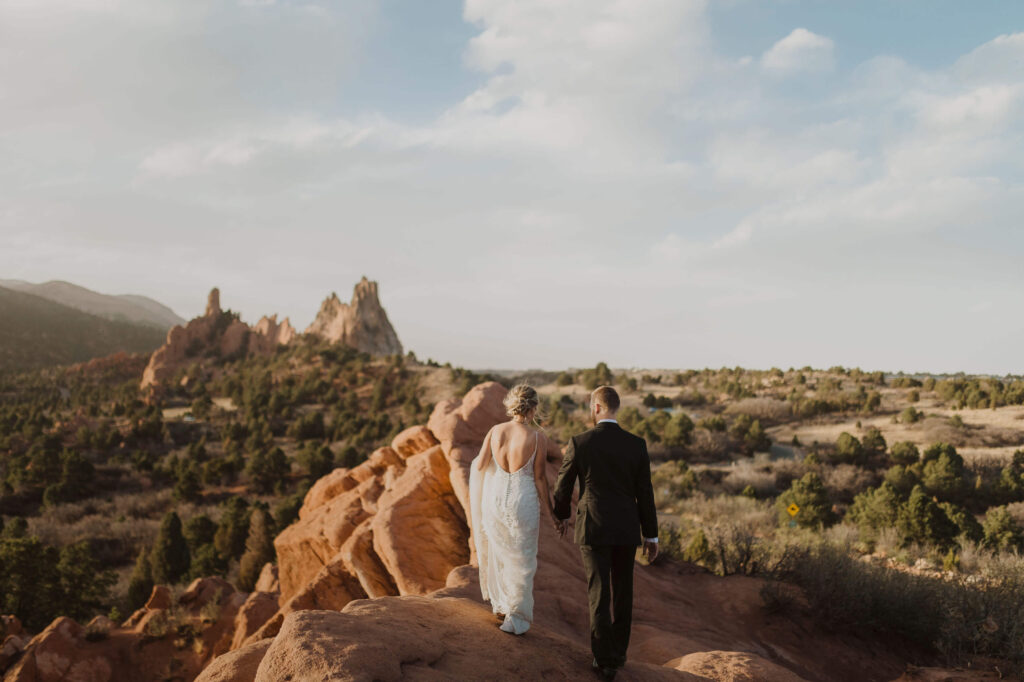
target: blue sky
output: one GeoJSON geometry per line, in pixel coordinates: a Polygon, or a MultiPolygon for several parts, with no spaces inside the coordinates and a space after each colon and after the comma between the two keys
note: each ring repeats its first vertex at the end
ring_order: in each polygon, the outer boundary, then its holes
{"type": "Polygon", "coordinates": [[[847,365],[896,371],[1024,372],[1019,355],[1024,323],[1015,313],[1024,297],[1022,210],[1024,206],[1024,6],[1009,2],[670,0],[484,0],[420,2],[0,0],[0,61],[11,65],[0,93],[0,276],[37,281],[63,278],[104,292],[149,294],[187,317],[201,312],[209,287],[220,286],[223,302],[251,322],[274,312],[304,329],[330,290],[344,297],[363,273],[379,281],[384,303],[404,343],[418,354],[473,367],[643,366],[652,367],[847,365]]]}

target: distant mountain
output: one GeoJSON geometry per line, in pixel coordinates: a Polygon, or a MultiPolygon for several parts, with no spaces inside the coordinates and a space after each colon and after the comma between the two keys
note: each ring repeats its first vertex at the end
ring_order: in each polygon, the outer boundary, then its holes
{"type": "Polygon", "coordinates": [[[152,352],[164,342],[167,332],[151,324],[142,324],[108,319],[81,311],[34,294],[0,287],[0,371],[24,370],[53,365],[75,363],[107,355],[120,350],[131,352],[152,352]]]}
{"type": "Polygon", "coordinates": [[[110,320],[127,322],[155,327],[165,331],[178,324],[182,324],[186,321],[168,307],[152,299],[142,296],[128,294],[120,295],[107,295],[67,282],[55,280],[39,284],[35,284],[19,280],[0,280],[1,287],[35,295],[78,310],[110,320]]]}

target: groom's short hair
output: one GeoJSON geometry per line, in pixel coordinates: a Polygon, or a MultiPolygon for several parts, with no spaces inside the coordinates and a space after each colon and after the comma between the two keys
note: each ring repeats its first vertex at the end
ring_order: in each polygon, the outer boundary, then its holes
{"type": "Polygon", "coordinates": [[[606,407],[610,412],[616,412],[620,406],[620,399],[616,390],[610,386],[600,386],[592,392],[592,400],[600,403],[606,407]]]}

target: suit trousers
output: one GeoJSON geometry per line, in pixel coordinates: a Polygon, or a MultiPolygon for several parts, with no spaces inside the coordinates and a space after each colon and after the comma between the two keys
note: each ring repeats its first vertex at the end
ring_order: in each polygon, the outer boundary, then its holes
{"type": "Polygon", "coordinates": [[[600,666],[618,668],[625,665],[631,629],[633,590],[633,572],[637,545],[580,545],[583,564],[587,575],[592,649],[594,657],[600,666]]]}

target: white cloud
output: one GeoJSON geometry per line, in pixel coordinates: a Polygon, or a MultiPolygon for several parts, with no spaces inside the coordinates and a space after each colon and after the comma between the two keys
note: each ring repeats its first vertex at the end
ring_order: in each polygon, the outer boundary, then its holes
{"type": "MultiPolygon", "coordinates": [[[[780,76],[833,68],[833,41],[800,28],[771,47],[757,63],[717,55],[704,1],[469,0],[463,13],[479,32],[465,47],[464,62],[479,78],[440,114],[405,122],[337,96],[344,74],[356,67],[363,15],[331,7],[321,19],[291,2],[251,6],[208,0],[185,6],[129,3],[92,24],[68,2],[51,28],[36,11],[0,3],[0,24],[17,27],[14,46],[0,44],[0,58],[21,66],[0,97],[0,265],[8,277],[72,279],[103,290],[147,292],[187,314],[201,307],[206,289],[220,283],[227,302],[250,318],[277,311],[304,327],[324,294],[368,274],[381,280],[384,301],[406,344],[420,355],[478,366],[581,366],[602,359],[617,364],[858,364],[914,369],[954,355],[966,332],[948,328],[949,339],[901,357],[890,338],[909,338],[959,304],[965,310],[1019,250],[1012,231],[1023,208],[1021,69],[1024,42],[1019,35],[998,37],[943,68],[921,69],[895,57],[880,57],[826,79],[805,78],[798,93],[780,76]],[[867,310],[888,336],[868,324],[839,338],[828,330],[867,310]],[[588,343],[608,306],[616,311],[607,349],[588,343]],[[775,330],[812,317],[809,330],[751,336],[751,330],[775,330]],[[66,55],[49,50],[40,36],[67,43],[66,55]],[[596,296],[594,282],[618,283],[596,296]]],[[[998,307],[977,309],[975,322],[1003,332],[998,307]]],[[[996,289],[1024,296],[1024,283],[1005,273],[996,289]]]]}
{"type": "Polygon", "coordinates": [[[834,67],[834,44],[831,39],[814,33],[804,28],[797,28],[777,42],[761,56],[761,66],[768,71],[783,74],[828,71],[834,67]]]}

